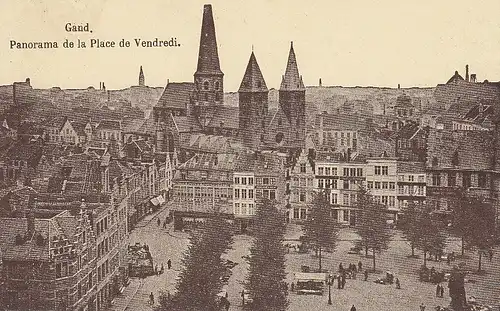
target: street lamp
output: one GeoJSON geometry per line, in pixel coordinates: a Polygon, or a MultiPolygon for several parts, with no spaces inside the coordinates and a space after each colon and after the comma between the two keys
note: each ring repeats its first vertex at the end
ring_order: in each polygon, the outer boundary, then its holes
{"type": "Polygon", "coordinates": [[[332,305],[331,294],[331,287],[333,283],[333,278],[332,274],[329,274],[328,279],[329,293],[328,304],[331,305],[332,305]]]}

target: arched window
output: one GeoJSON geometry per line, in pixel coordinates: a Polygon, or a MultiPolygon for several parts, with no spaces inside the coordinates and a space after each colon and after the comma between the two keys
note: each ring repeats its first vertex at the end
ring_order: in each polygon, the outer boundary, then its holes
{"type": "Polygon", "coordinates": [[[203,88],[204,90],[208,90],[209,88],[209,82],[207,81],[206,80],[203,84],[203,88]]]}
{"type": "Polygon", "coordinates": [[[216,91],[219,90],[220,86],[220,82],[218,81],[216,81],[214,87],[216,91]]]}
{"type": "Polygon", "coordinates": [[[284,137],[284,134],[280,132],[281,133],[278,133],[275,137],[276,144],[277,142],[278,144],[282,142],[284,137]]]}

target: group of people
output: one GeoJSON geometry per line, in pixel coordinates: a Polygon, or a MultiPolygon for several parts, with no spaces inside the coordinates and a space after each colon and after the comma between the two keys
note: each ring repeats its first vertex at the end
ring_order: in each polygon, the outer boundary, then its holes
{"type": "Polygon", "coordinates": [[[443,298],[444,296],[444,286],[440,285],[442,284],[437,284],[436,289],[436,297],[438,297],[443,298]]]}
{"type": "MultiPolygon", "coordinates": [[[[170,223],[170,221],[171,221],[169,216],[167,216],[163,222],[163,228],[166,229],[168,223],[170,223]]],[[[157,219],[157,223],[158,227],[160,227],[162,222],[161,221],[159,217],[157,219]]]]}

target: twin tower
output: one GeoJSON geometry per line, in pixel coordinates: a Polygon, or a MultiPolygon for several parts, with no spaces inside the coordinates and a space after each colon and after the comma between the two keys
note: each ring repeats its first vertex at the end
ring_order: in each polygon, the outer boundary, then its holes
{"type": "MultiPolygon", "coordinates": [[[[251,55],[239,89],[239,135],[244,145],[253,149],[257,149],[269,147],[274,149],[278,148],[288,149],[303,148],[305,144],[305,122],[306,118],[305,105],[305,87],[298,70],[296,58],[292,43],[290,49],[285,73],[282,77],[281,85],[279,91],[279,106],[277,111],[269,112],[269,92],[253,51],[251,55]]],[[[220,68],[217,46],[215,28],[211,5],[205,5],[204,8],[197,69],[194,75],[195,95],[195,101],[194,114],[201,120],[216,106],[223,104],[223,79],[224,75],[220,68]]]]}

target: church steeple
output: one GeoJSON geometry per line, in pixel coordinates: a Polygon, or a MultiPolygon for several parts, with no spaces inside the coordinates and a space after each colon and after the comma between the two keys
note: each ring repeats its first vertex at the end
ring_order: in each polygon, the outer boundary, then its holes
{"type": "Polygon", "coordinates": [[[139,86],[145,86],[145,79],[142,66],[140,66],[139,81],[139,86]]]}
{"type": "Polygon", "coordinates": [[[259,66],[256,59],[254,52],[252,51],[247,67],[238,92],[267,92],[268,90],[266,84],[259,66]]]}
{"type": "Polygon", "coordinates": [[[299,74],[296,58],[293,46],[293,42],[291,42],[290,50],[289,53],[288,60],[284,76],[282,76],[282,80],[280,90],[306,90],[303,83],[302,78],[299,74]]]}
{"type": "Polygon", "coordinates": [[[223,75],[223,74],[220,68],[217,45],[214,21],[212,11],[212,6],[209,4],[204,5],[202,25],[200,40],[199,52],[197,68],[195,75],[202,74],[219,75],[223,75]]]}
{"type": "Polygon", "coordinates": [[[224,96],[223,87],[223,73],[220,68],[213,15],[212,14],[212,6],[208,4],[204,6],[200,42],[197,70],[194,74],[195,92],[194,108],[193,112],[203,126],[213,111],[212,107],[218,105],[222,105],[224,96]]]}

